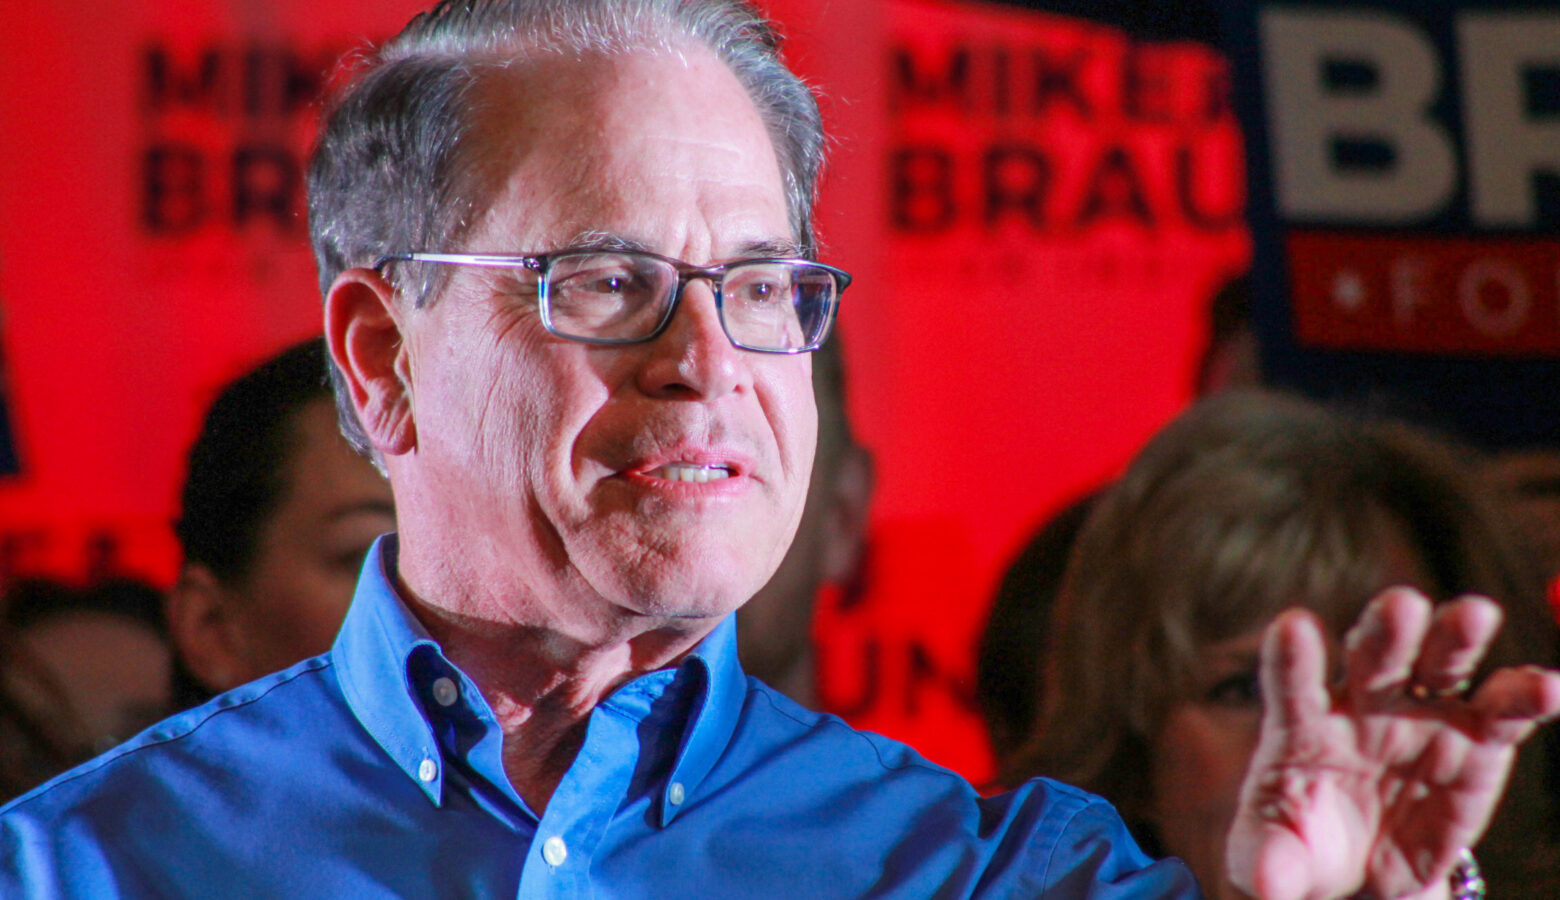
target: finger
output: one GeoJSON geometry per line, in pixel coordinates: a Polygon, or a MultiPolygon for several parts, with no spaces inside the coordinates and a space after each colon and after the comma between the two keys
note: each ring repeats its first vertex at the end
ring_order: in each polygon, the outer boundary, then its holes
{"type": "Polygon", "coordinates": [[[1259,669],[1259,676],[1264,705],[1264,730],[1276,726],[1287,731],[1326,714],[1330,706],[1326,683],[1326,648],[1319,622],[1311,612],[1292,608],[1280,615],[1268,628],[1264,638],[1259,669]]]}
{"type": "Polygon", "coordinates": [[[1497,604],[1484,597],[1466,596],[1436,607],[1413,669],[1412,680],[1415,690],[1429,696],[1459,695],[1466,691],[1469,682],[1503,621],[1503,612],[1497,604]]]}
{"type": "Polygon", "coordinates": [[[1497,669],[1469,699],[1469,709],[1474,718],[1473,737],[1477,740],[1514,744],[1523,740],[1540,725],[1560,717],[1560,673],[1536,666],[1497,669]]]}
{"type": "Polygon", "coordinates": [[[1412,679],[1414,664],[1431,623],[1431,603],[1413,588],[1395,587],[1384,591],[1370,602],[1345,636],[1346,664],[1345,680],[1350,696],[1360,705],[1378,705],[1399,699],[1412,679]]]}
{"type": "Polygon", "coordinates": [[[1252,896],[1272,900],[1298,900],[1306,895],[1306,889],[1316,877],[1313,860],[1303,843],[1287,835],[1274,835],[1256,860],[1254,877],[1236,876],[1232,873],[1232,883],[1252,896]]]}

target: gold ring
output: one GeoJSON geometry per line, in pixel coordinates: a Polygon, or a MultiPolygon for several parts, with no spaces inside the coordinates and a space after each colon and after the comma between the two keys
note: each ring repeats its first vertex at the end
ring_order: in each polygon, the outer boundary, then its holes
{"type": "Polygon", "coordinates": [[[1466,694],[1472,684],[1469,678],[1465,677],[1459,679],[1449,687],[1438,689],[1433,689],[1419,683],[1414,683],[1409,686],[1408,692],[1413,699],[1420,701],[1441,700],[1446,699],[1459,698],[1466,694]]]}

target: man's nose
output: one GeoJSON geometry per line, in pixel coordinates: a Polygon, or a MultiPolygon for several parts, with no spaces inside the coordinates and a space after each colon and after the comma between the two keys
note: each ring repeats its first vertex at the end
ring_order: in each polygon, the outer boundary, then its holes
{"type": "Polygon", "coordinates": [[[664,331],[648,345],[649,357],[639,374],[642,389],[650,396],[695,399],[711,399],[736,390],[748,381],[749,373],[743,352],[732,344],[722,325],[713,287],[708,279],[694,278],[685,283],[676,311],[664,331]]]}

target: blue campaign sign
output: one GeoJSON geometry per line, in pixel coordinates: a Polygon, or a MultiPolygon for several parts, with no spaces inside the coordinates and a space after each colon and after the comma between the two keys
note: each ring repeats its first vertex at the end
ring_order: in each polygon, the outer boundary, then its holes
{"type": "Polygon", "coordinates": [[[1255,243],[1254,318],[1268,378],[1317,396],[1367,398],[1486,446],[1560,445],[1560,2],[1516,3],[1427,0],[1285,3],[1245,0],[1228,4],[1225,34],[1251,172],[1250,219],[1255,243]]]}

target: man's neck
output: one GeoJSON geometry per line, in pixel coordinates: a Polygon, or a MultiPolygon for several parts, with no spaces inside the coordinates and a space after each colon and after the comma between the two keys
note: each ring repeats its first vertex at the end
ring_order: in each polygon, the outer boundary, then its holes
{"type": "Polygon", "coordinates": [[[506,774],[522,799],[540,816],[582,745],[591,711],[617,688],[642,674],[676,664],[717,622],[680,621],[668,625],[640,616],[609,630],[607,639],[585,642],[545,625],[523,625],[465,612],[454,597],[441,593],[436,601],[403,583],[399,586],[410,608],[449,658],[478,685],[504,733],[503,757],[506,774]]]}

